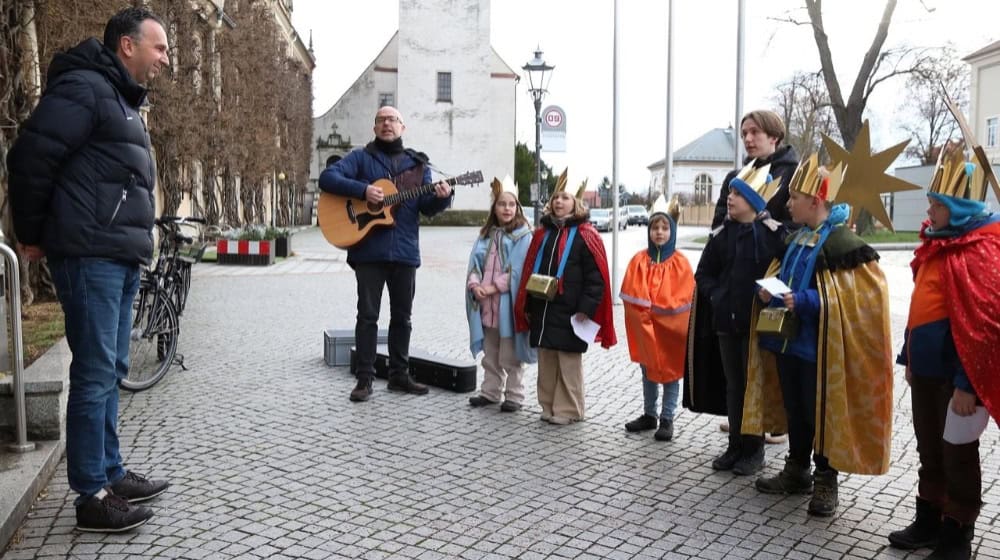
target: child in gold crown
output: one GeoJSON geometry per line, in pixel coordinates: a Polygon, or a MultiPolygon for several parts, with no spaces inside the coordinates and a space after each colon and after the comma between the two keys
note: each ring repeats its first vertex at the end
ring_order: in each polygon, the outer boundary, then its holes
{"type": "Polygon", "coordinates": [[[541,219],[541,226],[535,232],[526,257],[515,309],[517,332],[530,332],[530,346],[538,348],[538,398],[542,411],[541,419],[560,426],[583,420],[585,411],[582,356],[591,341],[581,339],[574,325],[593,321],[599,327],[594,341],[607,349],[616,343],[606,254],[600,236],[589,222],[589,212],[581,199],[585,184],[581,186],[576,197],[566,190],[566,171],[564,171],[541,219]],[[551,289],[545,293],[529,290],[529,278],[533,276],[551,289]]]}
{"type": "Polygon", "coordinates": [[[467,275],[466,308],[470,333],[470,349],[474,357],[483,352],[482,364],[484,373],[480,394],[469,399],[469,404],[476,408],[499,403],[502,412],[516,412],[522,409],[524,397],[523,374],[524,364],[536,362],[536,353],[528,344],[526,333],[514,333],[514,301],[516,300],[526,253],[531,241],[531,231],[517,198],[517,188],[508,175],[502,182],[494,178],[492,185],[492,203],[489,216],[471,251],[467,275]]]}
{"type": "Polygon", "coordinates": [[[987,413],[1000,420],[1000,383],[996,380],[1000,365],[1000,301],[994,290],[1000,282],[1000,215],[988,212],[984,201],[990,170],[989,163],[967,164],[958,149],[938,165],[928,196],[929,208],[921,232],[922,244],[917,248],[911,266],[915,278],[904,344],[896,362],[906,366],[906,379],[910,386],[913,424],[920,462],[915,520],[907,528],[888,534],[891,546],[904,549],[935,547],[931,559],[970,559],[971,543],[981,504],[982,486],[978,437],[988,422],[987,413]],[[962,425],[978,415],[979,423],[964,434],[947,428],[962,425]]]}
{"type": "Polygon", "coordinates": [[[784,256],[772,264],[767,276],[776,275],[791,291],[776,297],[761,289],[758,298],[784,316],[783,329],[758,332],[761,323],[756,308],[753,313],[742,430],[744,434],[784,431],[786,423],[790,450],[783,470],[774,476],[760,477],[755,484],[760,492],[779,494],[813,494],[807,512],[820,516],[832,516],[838,505],[838,471],[879,475],[888,469],[891,428],[892,367],[889,308],[886,282],[877,262],[878,254],[845,226],[851,209],[845,204],[833,205],[844,175],[839,165],[829,173],[818,166],[815,154],[800,166],[790,184],[789,210],[794,221],[805,226],[790,236],[784,256]],[[798,329],[787,328],[784,322],[798,320],[798,329]],[[815,476],[810,476],[810,455],[816,466],[815,476]]]}

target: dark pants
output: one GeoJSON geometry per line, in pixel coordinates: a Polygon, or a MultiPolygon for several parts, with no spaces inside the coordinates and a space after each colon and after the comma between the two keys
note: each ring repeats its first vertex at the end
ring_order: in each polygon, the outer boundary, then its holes
{"type": "Polygon", "coordinates": [[[118,380],[128,374],[129,338],[132,324],[132,304],[139,286],[140,266],[101,258],[63,258],[49,257],[48,263],[65,318],[65,332],[72,355],[69,374],[69,389],[66,418],[66,454],[68,479],[71,489],[80,494],[76,504],[125,476],[119,448],[117,429],[119,395],[118,380]]]}
{"type": "Polygon", "coordinates": [[[912,413],[919,457],[920,461],[918,491],[920,497],[941,508],[944,515],[953,518],[965,526],[974,523],[980,511],[982,494],[979,441],[958,445],[944,441],[943,436],[947,411],[954,389],[950,381],[943,377],[929,377],[913,375],[911,382],[912,413]]]}
{"type": "Polygon", "coordinates": [[[776,354],[779,378],[788,425],[789,451],[790,458],[801,467],[809,467],[811,454],[818,471],[828,471],[832,470],[826,457],[817,453],[813,455],[813,446],[816,429],[817,364],[793,356],[776,354]]]}
{"type": "Polygon", "coordinates": [[[378,323],[383,287],[388,286],[390,306],[390,321],[388,333],[389,363],[389,376],[394,377],[408,374],[408,355],[411,330],[411,312],[415,289],[415,267],[390,263],[361,263],[354,265],[357,283],[358,298],[355,337],[357,353],[356,370],[358,377],[373,378],[378,331],[378,323]]]}
{"type": "Polygon", "coordinates": [[[746,387],[748,354],[749,348],[749,334],[730,334],[718,333],[720,354],[726,382],[726,394],[727,414],[730,427],[729,446],[742,449],[744,455],[750,455],[756,452],[764,445],[763,435],[742,435],[741,430],[744,399],[746,387]]]}

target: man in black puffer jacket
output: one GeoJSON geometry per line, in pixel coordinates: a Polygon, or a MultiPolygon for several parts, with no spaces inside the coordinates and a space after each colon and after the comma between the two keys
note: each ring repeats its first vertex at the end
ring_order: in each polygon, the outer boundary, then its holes
{"type": "Polygon", "coordinates": [[[146,97],[145,84],[169,64],[167,39],[161,19],[145,9],[127,8],[112,17],[105,28],[104,44],[90,37],[67,52],[57,54],[50,65],[45,93],[8,154],[12,211],[19,252],[30,260],[47,259],[65,317],[65,331],[72,354],[67,412],[66,451],[69,485],[80,496],[75,500],[78,530],[118,533],[139,526],[153,515],[149,508],[129,504],[159,496],[169,483],[153,481],[123,468],[117,435],[118,379],[127,375],[132,303],[139,285],[140,266],[149,263],[153,253],[154,187],[156,172],[148,132],[139,110],[146,97]]]}
{"type": "MultiPolygon", "coordinates": [[[[781,183],[779,189],[767,203],[766,209],[772,218],[788,226],[793,227],[790,214],[786,207],[789,198],[788,185],[798,165],[798,155],[791,145],[780,146],[786,135],[785,126],[779,114],[766,110],[754,110],[743,116],[740,127],[740,134],[747,154],[744,165],[754,161],[755,169],[770,164],[770,174],[775,178],[781,177],[781,183]]],[[[724,178],[717,202],[711,227],[713,231],[722,225],[727,215],[727,201],[731,181],[740,170],[733,170],[724,178]]]]}

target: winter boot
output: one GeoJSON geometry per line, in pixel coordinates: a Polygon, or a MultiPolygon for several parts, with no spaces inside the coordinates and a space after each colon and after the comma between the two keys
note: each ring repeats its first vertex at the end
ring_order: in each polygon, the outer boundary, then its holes
{"type": "Polygon", "coordinates": [[[891,546],[900,549],[909,550],[937,546],[942,523],[942,509],[932,503],[917,496],[916,501],[916,514],[915,519],[909,526],[904,529],[892,532],[888,536],[891,546]]]}
{"type": "Polygon", "coordinates": [[[974,534],[974,525],[962,525],[955,519],[948,517],[943,517],[938,543],[926,560],[967,560],[971,558],[971,544],[974,534]]]}
{"type": "Polygon", "coordinates": [[[659,427],[654,434],[654,439],[658,441],[671,441],[674,434],[673,420],[666,420],[661,418],[659,421],[659,427]]]}
{"type": "Polygon", "coordinates": [[[754,474],[762,470],[764,463],[764,442],[762,438],[755,436],[742,436],[742,450],[740,458],[735,463],[732,470],[735,475],[742,476],[746,476],[754,474]]]}
{"type": "Polygon", "coordinates": [[[730,437],[727,448],[722,455],[713,460],[712,465],[712,469],[720,471],[727,471],[732,470],[734,466],[741,456],[741,444],[739,438],[730,437]]]}
{"type": "Polygon", "coordinates": [[[833,470],[817,470],[814,474],[814,485],[813,496],[808,505],[808,514],[824,517],[832,516],[835,512],[839,503],[838,494],[838,473],[833,470]]]}
{"type": "Polygon", "coordinates": [[[813,481],[808,465],[802,466],[790,457],[786,457],[785,465],[782,471],[771,477],[761,477],[756,480],[755,485],[760,492],[770,494],[810,494],[813,490],[813,481]]]}
{"type": "Polygon", "coordinates": [[[355,402],[363,402],[369,400],[373,393],[372,385],[373,381],[373,376],[369,375],[358,375],[356,387],[351,391],[349,400],[355,402]]]}

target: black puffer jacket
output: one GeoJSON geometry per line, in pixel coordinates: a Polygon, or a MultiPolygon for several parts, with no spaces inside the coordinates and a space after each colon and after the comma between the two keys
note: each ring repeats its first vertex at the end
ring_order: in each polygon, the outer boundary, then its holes
{"type": "MultiPolygon", "coordinates": [[[[604,281],[593,257],[579,233],[574,238],[571,246],[567,246],[569,254],[562,279],[562,291],[550,302],[529,295],[526,300],[526,312],[530,318],[530,346],[569,352],[584,353],[589,345],[574,334],[569,320],[575,313],[581,312],[593,319],[604,292],[604,281]]],[[[549,232],[549,237],[538,251],[542,257],[539,273],[555,277],[560,263],[556,241],[570,226],[583,222],[567,221],[564,227],[557,227],[547,214],[540,219],[544,230],[549,232]]],[[[525,275],[534,270],[534,262],[524,262],[525,275]]],[[[544,235],[540,230],[535,235],[544,235]]]]}
{"type": "Polygon", "coordinates": [[[757,291],[756,280],[763,278],[773,259],[782,257],[785,249],[784,240],[788,230],[782,225],[773,231],[759,220],[749,223],[743,223],[727,220],[724,227],[709,240],[700,259],[695,275],[697,289],[711,301],[713,323],[716,333],[741,334],[749,332],[753,301],[757,291]]]}
{"type": "Polygon", "coordinates": [[[133,263],[149,263],[153,250],[152,231],[155,207],[153,189],[156,172],[150,149],[149,135],[138,110],[145,98],[146,90],[135,82],[116,55],[92,37],[65,53],[56,54],[50,66],[46,90],[36,109],[24,125],[8,156],[10,191],[16,235],[20,243],[42,246],[47,255],[66,257],[102,257],[133,263]]]}
{"type": "MultiPolygon", "coordinates": [[[[772,218],[788,226],[792,226],[791,217],[786,207],[789,197],[788,185],[798,165],[798,155],[792,146],[787,145],[777,149],[771,156],[757,160],[754,166],[759,168],[767,164],[771,165],[769,172],[772,177],[776,178],[780,176],[782,180],[779,189],[768,202],[766,207],[772,218]]],[[[728,212],[727,207],[727,199],[729,192],[729,182],[735,177],[739,170],[733,170],[727,174],[723,182],[717,202],[711,227],[715,229],[722,224],[728,212]]],[[[748,164],[753,158],[746,158],[744,165],[748,164]]]]}

